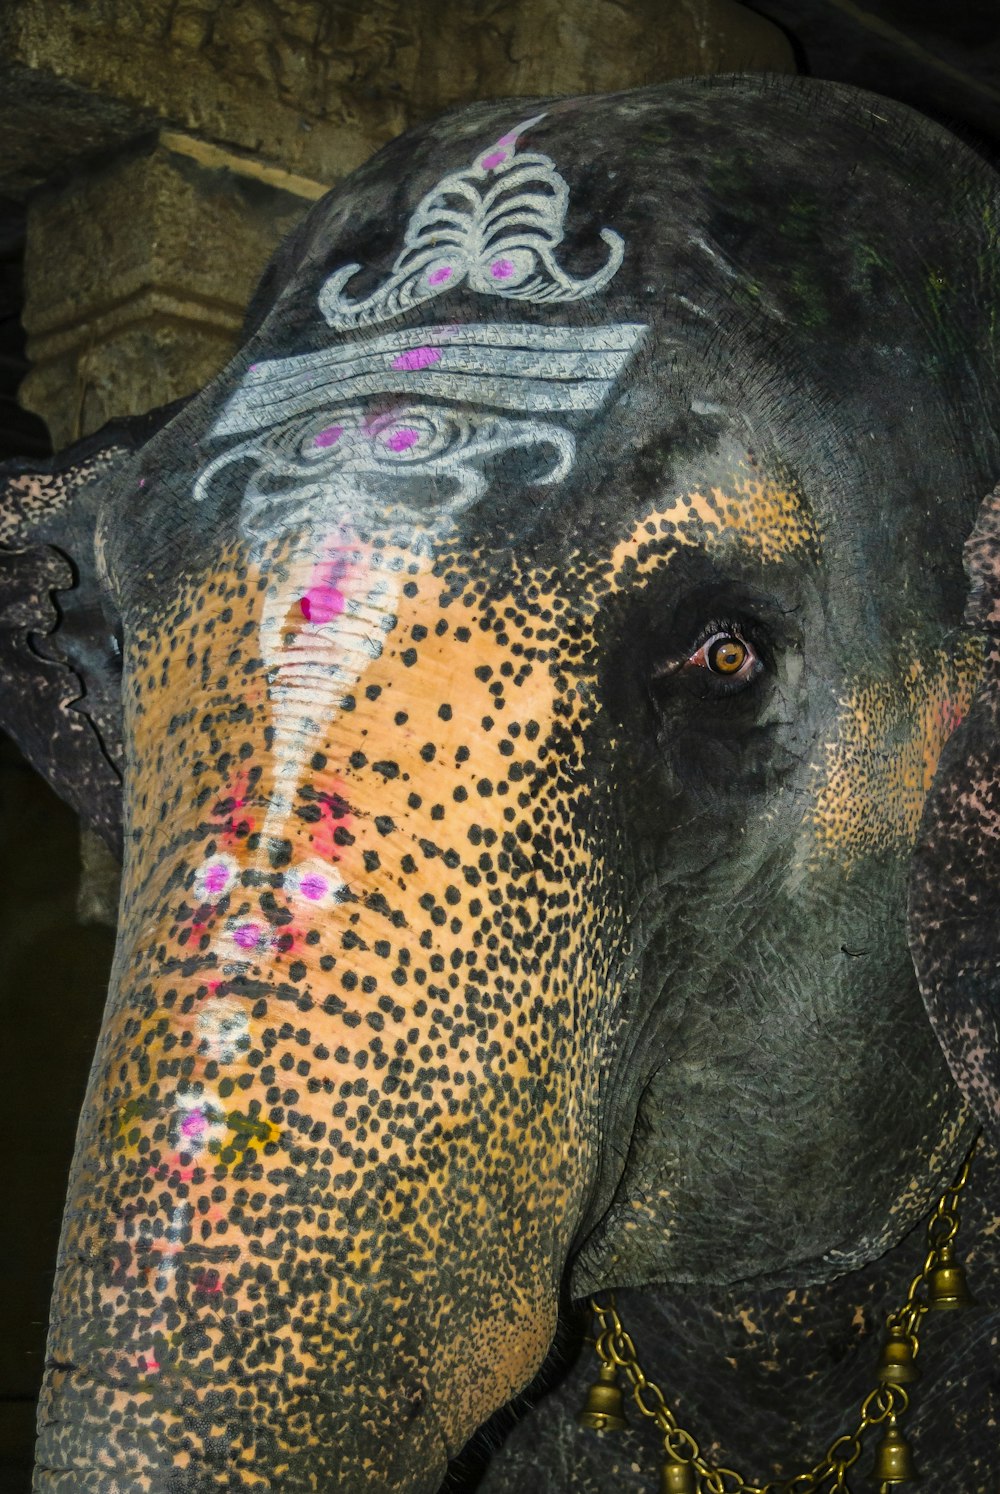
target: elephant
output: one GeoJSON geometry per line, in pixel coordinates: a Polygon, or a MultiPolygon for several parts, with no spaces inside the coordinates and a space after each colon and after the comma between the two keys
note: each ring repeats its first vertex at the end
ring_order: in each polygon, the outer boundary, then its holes
{"type": "Polygon", "coordinates": [[[1000,1055],[996,929],[1000,643],[1000,178],[974,148],[901,104],[812,79],[726,75],[609,96],[470,104],[395,140],[312,209],[264,273],[236,357],[201,394],[2,473],[5,724],[58,789],[124,856],[112,984],[81,1118],[56,1272],[34,1483],[37,1494],[356,1491],[652,1489],[686,1491],[893,1488],[916,1467],[941,1494],[1000,1488],[997,1412],[1000,1055]],[[574,1418],[598,1369],[607,1406],[618,1383],[640,1388],[628,1430],[586,1430],[574,1418]]]}

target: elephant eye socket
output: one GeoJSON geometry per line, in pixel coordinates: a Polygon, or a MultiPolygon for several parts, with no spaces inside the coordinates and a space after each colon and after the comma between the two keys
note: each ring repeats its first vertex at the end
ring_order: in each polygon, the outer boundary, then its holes
{"type": "Polygon", "coordinates": [[[756,677],[762,666],[760,658],[753,646],[735,629],[727,628],[713,630],[688,657],[682,666],[683,672],[704,671],[734,685],[748,684],[756,677]]]}

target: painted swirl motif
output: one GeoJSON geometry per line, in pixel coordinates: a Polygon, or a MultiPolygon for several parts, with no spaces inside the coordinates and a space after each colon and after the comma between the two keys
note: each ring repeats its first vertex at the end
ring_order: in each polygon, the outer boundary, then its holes
{"type": "Polygon", "coordinates": [[[624,255],[624,240],[606,227],[599,232],[610,253],[606,264],[589,278],[575,279],[556,262],[554,253],[564,236],[570,189],[549,158],[538,152],[515,153],[518,137],[545,116],[540,115],[523,122],[480,154],[468,169],[448,174],[421,201],[410,221],[390,279],[364,301],[346,300],[343,289],[363,266],[353,262],[338,269],[324,282],[319,295],[320,310],[331,327],[341,330],[389,320],[463,282],[476,292],[536,303],[564,302],[590,297],[605,287],[619,269],[624,255]]]}
{"type": "MultiPolygon", "coordinates": [[[[438,528],[483,495],[489,482],[483,466],[503,452],[550,447],[554,459],[534,484],[560,482],[571,469],[575,453],[575,435],[554,423],[436,405],[398,404],[376,415],[359,405],[340,408],[335,418],[319,413],[293,418],[226,450],[200,475],[195,494],[200,499],[222,468],[249,459],[255,464],[244,491],[241,519],[245,535],[263,545],[276,527],[294,524],[297,511],[312,524],[322,522],[327,508],[355,522],[375,506],[382,520],[421,514],[421,529],[429,541],[438,528]]],[[[419,536],[409,537],[411,548],[419,536]]]]}
{"type": "Polygon", "coordinates": [[[418,327],[250,366],[216,420],[210,436],[232,442],[203,469],[193,489],[196,500],[204,500],[218,473],[236,463],[253,463],[241,506],[241,528],[257,544],[264,544],[266,528],[326,521],[336,511],[353,523],[366,514],[419,518],[416,528],[428,543],[432,534],[485,493],[493,458],[505,452],[546,449],[553,454],[547,469],[524,479],[537,485],[562,481],[571,472],[576,450],[576,431],[605,406],[647,332],[644,324],[625,323],[583,328],[478,324],[418,327]]]}

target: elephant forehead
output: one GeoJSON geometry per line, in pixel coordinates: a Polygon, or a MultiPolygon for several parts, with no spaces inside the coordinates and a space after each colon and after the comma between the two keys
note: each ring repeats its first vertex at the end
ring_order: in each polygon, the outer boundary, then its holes
{"type": "Polygon", "coordinates": [[[732,470],[657,503],[636,522],[628,536],[617,545],[610,560],[617,580],[637,579],[663,565],[665,556],[678,545],[699,547],[709,554],[742,554],[763,565],[797,557],[819,560],[821,552],[821,531],[806,497],[788,475],[764,472],[750,459],[733,462],[732,470]]]}

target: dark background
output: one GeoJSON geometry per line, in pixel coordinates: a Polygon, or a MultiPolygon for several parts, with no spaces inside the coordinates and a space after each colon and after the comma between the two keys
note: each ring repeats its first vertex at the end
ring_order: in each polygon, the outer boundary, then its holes
{"type": "MultiPolygon", "coordinates": [[[[79,855],[76,820],[20,758],[11,744],[0,737],[0,1002],[3,1016],[0,1121],[4,1173],[0,1223],[0,1494],[26,1494],[29,1484],[35,1396],[42,1366],[47,1310],[65,1185],[76,1121],[100,1019],[113,942],[110,929],[80,925],[76,915],[79,855]]],[[[1000,0],[758,0],[748,6],[782,27],[795,47],[800,72],[859,85],[909,103],[957,129],[967,140],[1000,159],[1000,0]]],[[[49,436],[41,422],[17,407],[16,392],[26,369],[21,321],[24,207],[0,200],[0,458],[46,454],[49,436]]]]}

